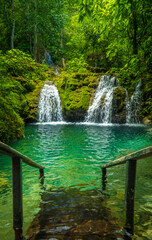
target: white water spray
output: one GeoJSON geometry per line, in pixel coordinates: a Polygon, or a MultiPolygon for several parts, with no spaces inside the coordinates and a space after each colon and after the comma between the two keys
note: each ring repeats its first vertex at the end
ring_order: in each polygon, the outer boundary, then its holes
{"type": "Polygon", "coordinates": [[[116,86],[114,86],[116,81],[114,77],[106,76],[106,75],[101,77],[93,102],[90,106],[87,112],[87,115],[85,119],[86,122],[94,122],[107,123],[111,123],[112,115],[112,109],[113,91],[116,86]]]}
{"type": "Polygon", "coordinates": [[[129,99],[128,95],[127,94],[126,109],[126,123],[140,123],[139,117],[139,113],[141,106],[141,89],[140,91],[141,85],[141,80],[140,80],[137,85],[135,89],[135,91],[132,96],[130,100],[129,99]]]}
{"type": "MultiPolygon", "coordinates": [[[[113,107],[113,91],[118,87],[117,84],[116,80],[114,77],[106,76],[106,75],[101,77],[99,84],[97,89],[92,103],[89,107],[88,112],[87,110],[87,115],[85,118],[85,122],[92,123],[112,123],[113,107]]],[[[126,96],[126,122],[127,124],[134,123],[140,123],[139,114],[140,109],[141,105],[141,91],[140,89],[141,85],[141,81],[139,81],[132,96],[130,100],[129,99],[128,93],[126,89],[125,88],[126,96]]]]}
{"type": "Polygon", "coordinates": [[[59,95],[57,88],[53,85],[47,84],[45,84],[42,90],[41,89],[39,104],[38,109],[39,107],[39,121],[42,122],[63,121],[62,112],[61,103],[59,95]]]}

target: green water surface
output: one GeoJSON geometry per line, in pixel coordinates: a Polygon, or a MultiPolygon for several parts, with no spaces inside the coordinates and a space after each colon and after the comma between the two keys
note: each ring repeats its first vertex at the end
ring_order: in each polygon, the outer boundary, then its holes
{"type": "MultiPolygon", "coordinates": [[[[45,166],[45,189],[64,187],[62,188],[75,187],[83,190],[95,188],[101,188],[101,170],[100,166],[124,155],[148,146],[152,145],[152,129],[142,126],[98,125],[72,124],[47,124],[45,125],[40,124],[36,125],[28,125],[25,129],[25,138],[19,140],[11,144],[11,146],[43,166],[45,166]]],[[[135,239],[152,239],[152,178],[152,158],[148,158],[143,160],[138,160],[137,171],[135,208],[135,239]]],[[[11,159],[8,157],[0,154],[0,240],[13,240],[12,221],[12,188],[11,159]]],[[[42,191],[39,180],[39,171],[22,163],[23,181],[24,227],[25,232],[34,216],[39,211],[39,207],[42,191]]],[[[123,230],[124,218],[124,197],[125,175],[125,165],[119,166],[108,169],[108,174],[107,195],[106,199],[108,207],[111,209],[113,215],[117,217],[123,230]]]]}

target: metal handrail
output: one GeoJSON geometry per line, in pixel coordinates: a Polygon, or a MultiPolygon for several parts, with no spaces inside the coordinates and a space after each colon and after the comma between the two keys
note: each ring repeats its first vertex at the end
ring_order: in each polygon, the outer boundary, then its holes
{"type": "Polygon", "coordinates": [[[101,166],[102,172],[102,189],[105,190],[106,188],[106,181],[107,183],[106,176],[106,169],[111,167],[127,163],[126,176],[125,197],[125,202],[126,220],[125,227],[126,231],[133,235],[134,231],[134,196],[135,190],[136,170],[137,160],[143,159],[148,157],[152,156],[152,146],[151,146],[138,151],[137,151],[122,157],[111,162],[103,165],[101,166]]]}
{"type": "Polygon", "coordinates": [[[102,170],[104,168],[110,168],[110,167],[118,165],[123,164],[130,160],[137,160],[142,159],[147,157],[152,156],[152,146],[145,148],[141,150],[137,151],[122,157],[111,162],[101,166],[102,170]]]}
{"type": "Polygon", "coordinates": [[[38,164],[26,156],[22,154],[16,150],[10,147],[6,144],[5,144],[2,142],[0,142],[0,152],[11,157],[17,157],[21,158],[24,163],[26,163],[26,164],[39,169],[44,169],[44,167],[38,164]]]}
{"type": "Polygon", "coordinates": [[[22,231],[23,223],[23,212],[22,193],[22,173],[21,160],[25,163],[33,167],[38,168],[40,172],[41,184],[45,183],[44,182],[44,167],[38,164],[26,156],[22,154],[16,150],[10,147],[2,142],[0,142],[0,153],[10,156],[12,159],[12,168],[13,196],[13,228],[15,232],[15,240],[19,240],[23,239],[22,231]]]}

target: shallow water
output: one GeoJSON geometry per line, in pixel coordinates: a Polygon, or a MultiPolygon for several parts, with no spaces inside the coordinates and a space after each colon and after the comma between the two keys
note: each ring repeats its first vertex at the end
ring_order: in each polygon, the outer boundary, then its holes
{"type": "MultiPolygon", "coordinates": [[[[46,124],[28,125],[25,129],[25,138],[12,143],[11,146],[40,164],[45,166],[45,188],[67,188],[72,186],[81,190],[85,190],[97,188],[101,188],[101,170],[100,166],[126,154],[148,146],[152,145],[152,131],[149,127],[138,126],[91,124],[73,124],[56,123],[52,124],[46,124]]],[[[135,209],[135,239],[152,239],[152,189],[151,185],[152,173],[152,158],[142,160],[138,160],[137,171],[135,209]]],[[[0,154],[0,214],[1,218],[0,229],[0,239],[9,240],[13,239],[12,222],[12,196],[11,187],[12,183],[11,176],[11,158],[0,154]]],[[[38,178],[39,174],[38,170],[23,164],[23,193],[24,215],[24,231],[26,230],[35,215],[39,210],[39,204],[41,200],[41,194],[42,190],[38,178]]],[[[108,181],[106,193],[107,193],[106,201],[114,216],[117,216],[122,228],[124,223],[124,197],[125,175],[125,165],[108,169],[108,181]]]]}

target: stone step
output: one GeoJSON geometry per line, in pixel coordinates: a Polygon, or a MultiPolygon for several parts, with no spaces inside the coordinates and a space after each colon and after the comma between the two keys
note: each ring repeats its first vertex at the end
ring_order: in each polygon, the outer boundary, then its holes
{"type": "Polygon", "coordinates": [[[99,189],[83,190],[79,188],[75,188],[63,189],[64,188],[55,190],[51,189],[46,191],[42,194],[42,200],[40,206],[40,211],[35,217],[28,230],[26,235],[26,239],[33,240],[47,240],[45,239],[54,240],[97,240],[99,239],[106,240],[123,239],[121,234],[121,230],[118,225],[117,220],[111,214],[110,210],[106,206],[106,202],[105,198],[102,194],[99,189]]]}

